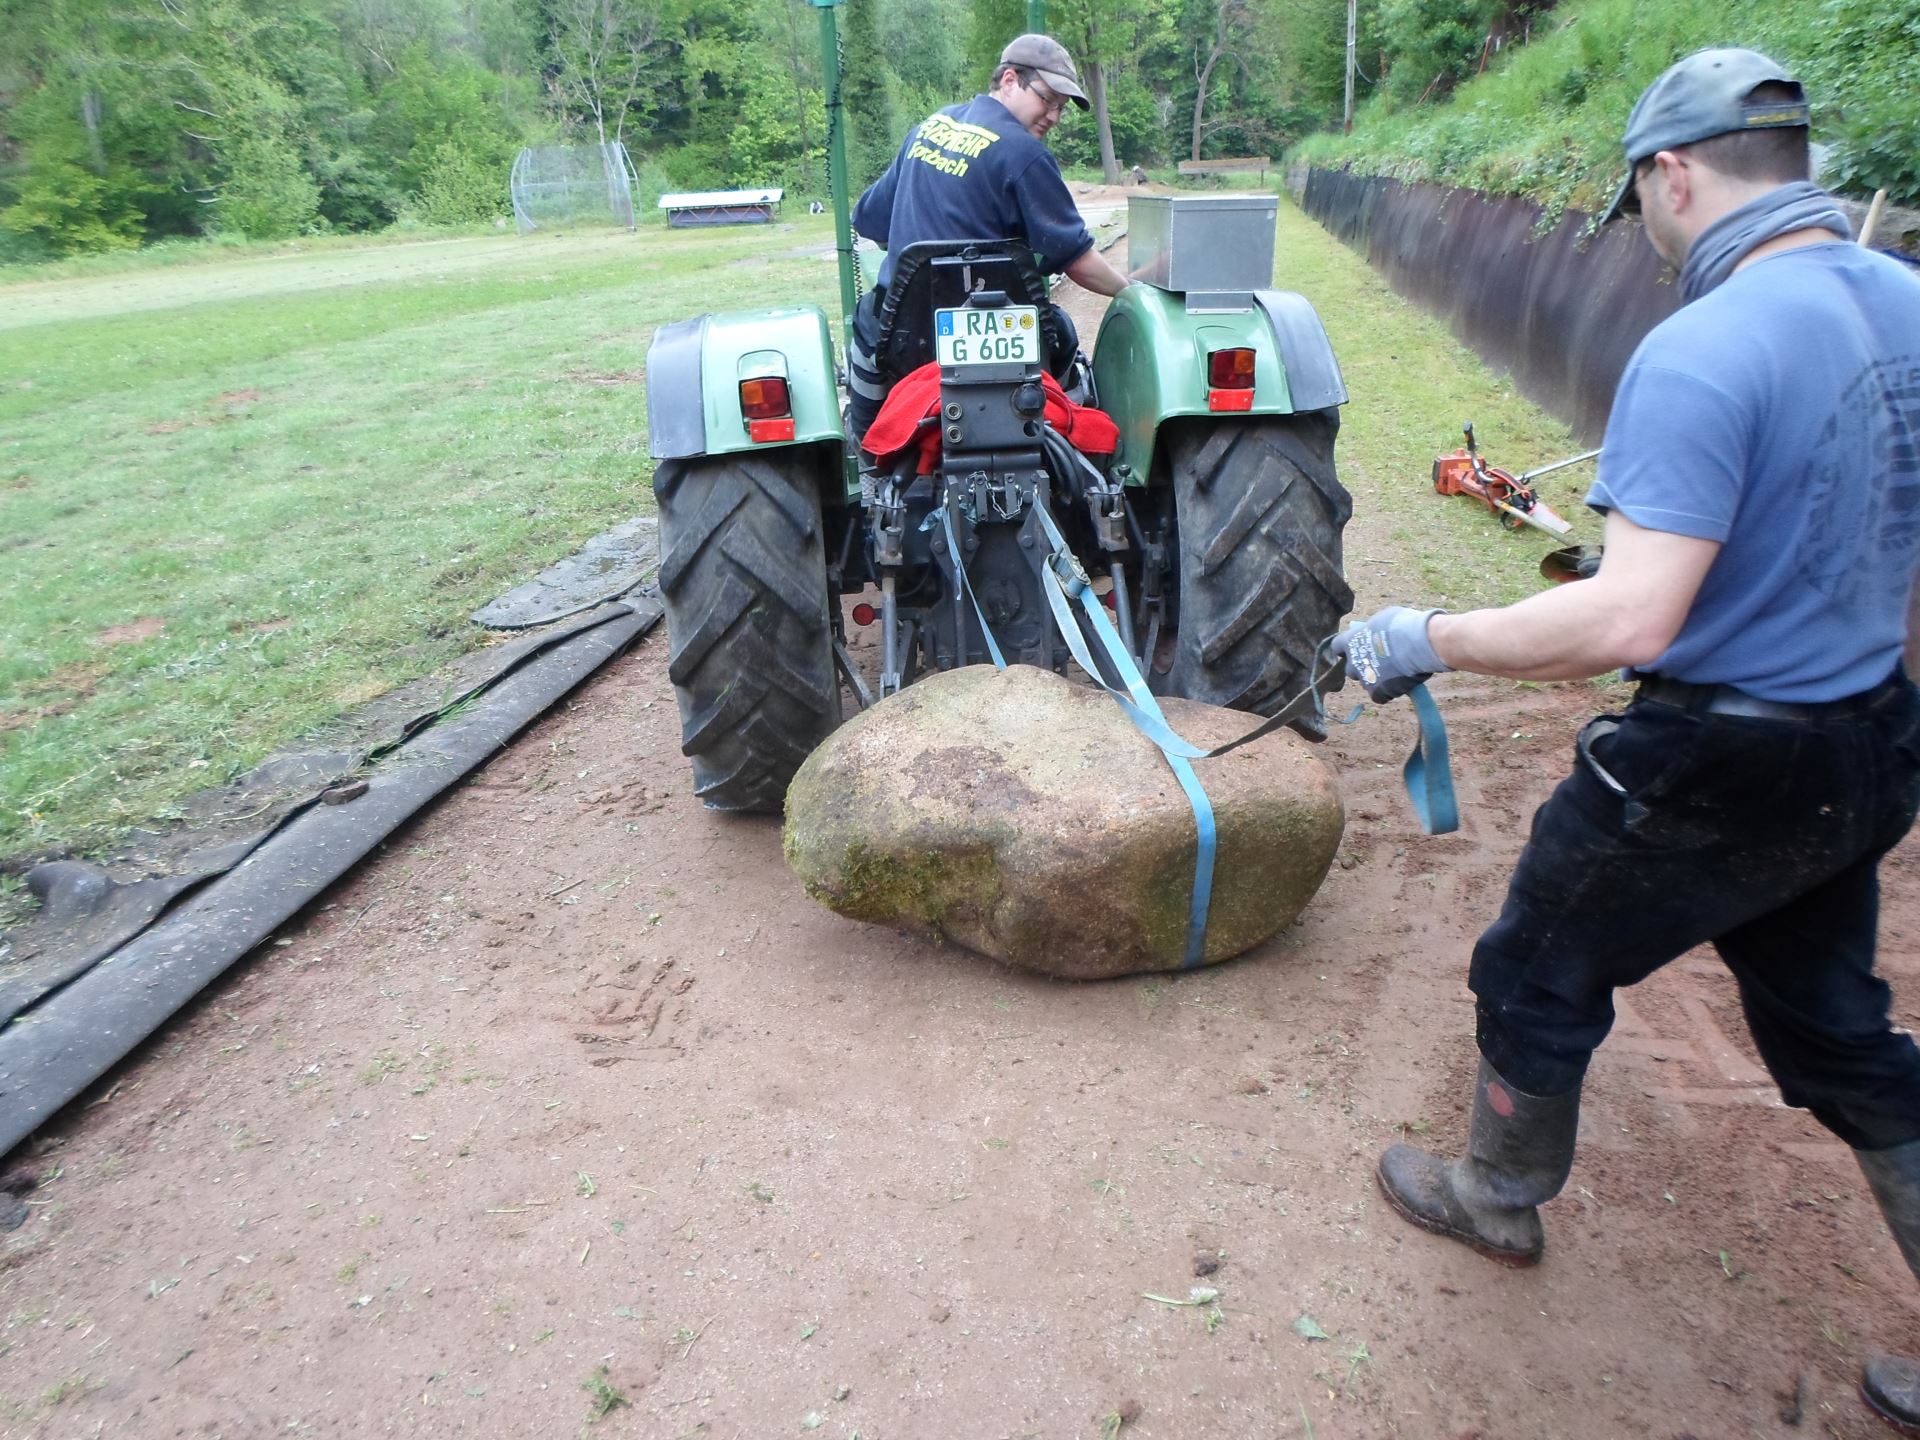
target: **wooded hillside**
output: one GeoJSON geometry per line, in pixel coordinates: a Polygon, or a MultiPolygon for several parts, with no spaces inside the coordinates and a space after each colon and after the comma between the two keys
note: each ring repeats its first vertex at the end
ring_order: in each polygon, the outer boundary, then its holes
{"type": "Polygon", "coordinates": [[[1896,204],[1920,204],[1920,103],[1913,78],[1920,69],[1920,0],[1562,0],[1558,7],[1532,0],[1382,0],[1382,26],[1405,42],[1361,62],[1387,65],[1383,83],[1361,108],[1352,136],[1320,134],[1299,145],[1294,158],[1379,174],[1533,197],[1553,215],[1568,206],[1592,212],[1607,201],[1624,168],[1619,145],[1627,117],[1641,90],[1676,58],[1702,47],[1732,45],[1761,49],[1786,65],[1808,88],[1823,184],[1864,197],[1884,186],[1896,204]]]}
{"type": "MultiPolygon", "coordinates": [[[[824,194],[825,111],[816,10],[792,0],[0,0],[0,261],[35,259],[216,232],[261,237],[491,218],[505,211],[508,167],[521,144],[566,138],[621,140],[635,156],[647,201],[661,189],[780,184],[799,197],[824,194]]],[[[1341,96],[1344,11],[1338,0],[1054,0],[1049,25],[1078,55],[1106,115],[1107,155],[1093,116],[1071,115],[1052,141],[1066,162],[1160,165],[1185,155],[1274,151],[1335,117],[1341,96]]],[[[909,123],[982,89],[998,49],[1025,25],[1023,0],[851,0],[840,9],[852,167],[859,180],[879,173],[909,123]]]]}

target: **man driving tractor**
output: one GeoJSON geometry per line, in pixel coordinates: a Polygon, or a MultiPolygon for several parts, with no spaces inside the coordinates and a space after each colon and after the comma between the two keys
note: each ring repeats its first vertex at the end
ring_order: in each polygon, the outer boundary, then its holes
{"type": "MultiPolygon", "coordinates": [[[[1129,280],[1100,255],[1044,139],[1070,103],[1088,108],[1073,59],[1062,45],[1044,34],[1023,34],[1008,44],[1000,56],[990,92],[935,113],[909,131],[889,169],[860,197],[852,213],[853,228],[889,250],[876,284],[855,309],[849,360],[849,419],[852,435],[865,436],[886,397],[886,384],[876,360],[882,300],[893,277],[893,257],[917,241],[1021,239],[1034,250],[1043,273],[1063,273],[1084,288],[1112,297],[1126,288],[1129,280]]],[[[1070,322],[1054,306],[1047,309],[1049,354],[1071,358],[1077,344],[1070,322]]]]}

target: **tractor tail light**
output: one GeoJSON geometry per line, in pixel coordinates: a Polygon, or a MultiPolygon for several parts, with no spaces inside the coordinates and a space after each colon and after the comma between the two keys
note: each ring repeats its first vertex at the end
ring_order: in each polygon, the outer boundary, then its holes
{"type": "Polygon", "coordinates": [[[851,616],[855,624],[863,627],[873,624],[877,617],[875,609],[871,604],[864,602],[859,602],[852,609],[851,616]]]}
{"type": "Polygon", "coordinates": [[[765,377],[740,381],[741,412],[747,422],[750,438],[756,443],[791,441],[795,438],[795,423],[791,414],[789,390],[785,378],[765,377]]]}
{"type": "Polygon", "coordinates": [[[1254,388],[1255,352],[1249,348],[1234,348],[1208,352],[1209,386],[1215,389],[1250,390],[1254,388]]]}
{"type": "Polygon", "coordinates": [[[1208,407],[1210,411],[1251,411],[1254,393],[1255,352],[1249,348],[1232,348],[1208,353],[1208,407]]]}
{"type": "Polygon", "coordinates": [[[741,411],[746,419],[767,419],[787,416],[791,413],[788,387],[785,378],[771,377],[743,380],[740,384],[741,411]]]}

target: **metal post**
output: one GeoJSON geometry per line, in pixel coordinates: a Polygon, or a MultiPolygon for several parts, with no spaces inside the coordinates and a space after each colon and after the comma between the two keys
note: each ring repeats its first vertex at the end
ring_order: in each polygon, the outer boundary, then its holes
{"type": "Polygon", "coordinates": [[[1117,625],[1125,650],[1145,669],[1149,668],[1150,657],[1144,658],[1139,655],[1136,643],[1133,612],[1123,563],[1116,555],[1111,562],[1109,571],[1117,625]]]}
{"type": "Polygon", "coordinates": [[[901,687],[898,657],[896,578],[893,570],[890,566],[883,573],[881,583],[882,597],[883,657],[880,692],[882,698],[898,692],[901,687]]]}
{"type": "Polygon", "coordinates": [[[848,191],[849,183],[845,139],[845,120],[836,7],[844,0],[809,0],[820,12],[823,74],[827,101],[829,180],[835,219],[842,310],[842,351],[850,341],[853,315],[858,299],[848,191]]]}
{"type": "Polygon", "coordinates": [[[1047,21],[1046,14],[1046,0],[1027,0],[1027,30],[1031,33],[1045,33],[1047,21]]]}
{"type": "Polygon", "coordinates": [[[1354,106],[1354,80],[1356,60],[1357,0],[1348,0],[1347,13],[1344,116],[1343,133],[1351,134],[1354,106]]]}

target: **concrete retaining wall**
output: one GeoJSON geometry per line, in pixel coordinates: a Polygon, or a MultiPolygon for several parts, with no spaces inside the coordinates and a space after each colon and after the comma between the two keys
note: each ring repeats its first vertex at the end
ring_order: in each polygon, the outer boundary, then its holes
{"type": "Polygon", "coordinates": [[[1542,208],[1525,200],[1314,168],[1306,178],[1302,207],[1337,237],[1363,255],[1400,292],[1443,318],[1458,337],[1490,364],[1512,375],[1521,392],[1570,425],[1582,443],[1598,444],[1619,376],[1642,336],[1679,305],[1679,292],[1635,223],[1617,224],[1581,243],[1589,217],[1570,211],[1546,234],[1536,234],[1542,208]]]}
{"type": "MultiPolygon", "coordinates": [[[[1288,171],[1287,183],[1308,214],[1361,254],[1400,292],[1443,318],[1458,337],[1490,364],[1512,375],[1521,392],[1572,427],[1582,443],[1599,444],[1619,376],[1641,338],[1680,304],[1677,283],[1646,242],[1639,224],[1623,221],[1583,239],[1590,217],[1570,210],[1545,234],[1536,233],[1543,208],[1522,199],[1316,168],[1304,172],[1297,165],[1288,171]]],[[[1874,243],[1908,249],[1920,228],[1912,211],[1889,210],[1874,243]]],[[[1858,230],[1867,207],[1844,199],[1840,202],[1858,230]]]]}

